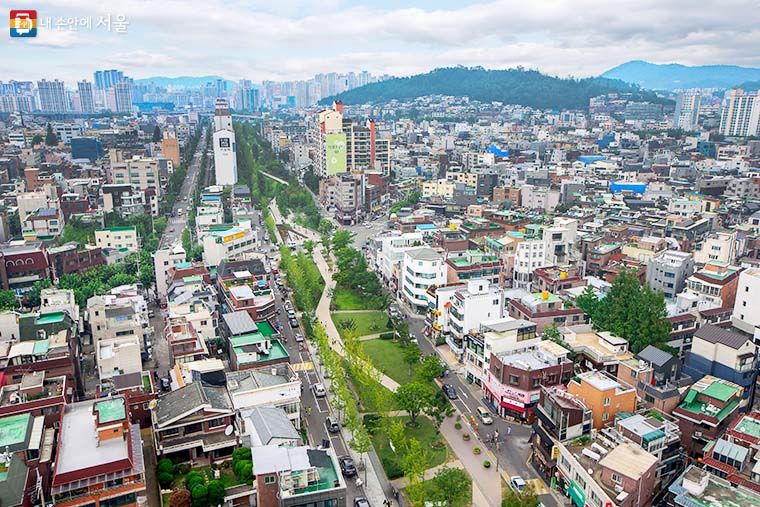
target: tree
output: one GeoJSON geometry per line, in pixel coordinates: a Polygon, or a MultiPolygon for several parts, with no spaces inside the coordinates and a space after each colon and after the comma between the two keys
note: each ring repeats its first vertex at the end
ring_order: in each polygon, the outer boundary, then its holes
{"type": "Polygon", "coordinates": [[[208,504],[208,490],[206,486],[202,484],[198,484],[191,491],[192,499],[192,503],[193,507],[206,507],[208,504]]]}
{"type": "Polygon", "coordinates": [[[38,133],[33,136],[32,141],[32,146],[35,146],[40,144],[44,142],[44,137],[40,134],[38,133]]]}
{"type": "Polygon", "coordinates": [[[429,467],[430,461],[430,457],[428,452],[417,439],[411,438],[408,442],[406,451],[402,458],[402,469],[407,480],[407,488],[412,494],[413,500],[416,505],[425,505],[425,490],[421,485],[425,470],[429,467]]]}
{"type": "Polygon", "coordinates": [[[0,310],[14,310],[19,307],[19,303],[17,299],[14,291],[10,290],[0,290],[0,310]]]}
{"type": "MultiPolygon", "coordinates": [[[[362,464],[364,464],[364,455],[372,449],[372,444],[369,433],[365,425],[360,424],[352,431],[352,437],[348,445],[355,451],[360,454],[362,460],[362,464]]],[[[364,467],[365,476],[364,479],[366,482],[366,467],[364,467]]]]}
{"type": "Polygon", "coordinates": [[[436,493],[436,499],[445,502],[448,507],[452,507],[455,504],[464,503],[467,499],[471,490],[471,481],[467,474],[464,470],[458,468],[442,467],[436,474],[432,480],[434,485],[433,489],[436,493]]]}
{"type": "Polygon", "coordinates": [[[30,307],[38,307],[41,303],[41,290],[51,287],[51,281],[48,279],[42,279],[44,280],[39,280],[34,283],[29,291],[25,295],[26,305],[30,307]]]}
{"type": "Polygon", "coordinates": [[[305,240],[303,244],[304,249],[307,251],[309,255],[312,255],[315,247],[315,242],[311,240],[305,240]]]}
{"type": "Polygon", "coordinates": [[[511,489],[507,489],[502,502],[502,507],[539,507],[540,501],[534,493],[525,489],[520,494],[511,489]]]}
{"type": "Polygon", "coordinates": [[[429,408],[432,400],[432,389],[430,386],[417,381],[414,381],[403,385],[398,388],[395,393],[395,397],[401,409],[405,410],[409,414],[411,426],[416,426],[416,420],[418,415],[429,408]]]}
{"type": "Polygon", "coordinates": [[[209,505],[215,507],[219,506],[223,504],[226,491],[224,484],[219,480],[213,480],[208,482],[207,486],[208,502],[209,505]]]}
{"type": "Polygon", "coordinates": [[[417,368],[416,375],[422,380],[426,382],[430,382],[439,377],[440,377],[444,370],[444,367],[436,356],[431,354],[423,357],[417,368]]]}
{"type": "Polygon", "coordinates": [[[160,142],[162,138],[162,135],[160,127],[157,124],[154,128],[152,136],[152,141],[155,143],[160,142]]]}
{"type": "Polygon", "coordinates": [[[195,487],[199,485],[205,485],[205,477],[200,472],[194,471],[190,471],[185,477],[185,486],[189,491],[193,492],[195,487]]]}
{"type": "Polygon", "coordinates": [[[346,229],[341,229],[334,232],[332,240],[332,244],[335,251],[339,251],[343,249],[348,247],[351,243],[353,239],[354,234],[346,229]]]}
{"type": "Polygon", "coordinates": [[[191,494],[188,490],[184,489],[180,489],[172,492],[169,499],[169,507],[192,507],[192,498],[191,494]]]}
{"type": "Polygon", "coordinates": [[[17,212],[9,215],[8,220],[9,231],[11,236],[14,237],[21,235],[22,231],[19,214],[17,212]]]}
{"type": "Polygon", "coordinates": [[[45,144],[48,146],[57,146],[59,141],[57,136],[53,130],[51,124],[47,123],[47,129],[45,139],[45,144]]]}
{"type": "Polygon", "coordinates": [[[591,285],[588,285],[580,295],[576,298],[575,302],[576,306],[584,311],[584,313],[593,319],[596,315],[597,309],[599,304],[599,300],[594,289],[591,285]]]}
{"type": "Polygon", "coordinates": [[[323,218],[322,218],[319,223],[318,227],[317,228],[318,232],[323,235],[329,234],[333,229],[333,224],[329,219],[323,218]]]}
{"type": "Polygon", "coordinates": [[[421,355],[421,351],[418,345],[411,342],[408,346],[403,349],[403,354],[404,362],[409,365],[409,370],[411,376],[413,368],[419,361],[421,355]]]}
{"type": "Polygon", "coordinates": [[[552,322],[552,324],[543,328],[543,339],[547,339],[549,340],[556,341],[561,339],[561,334],[556,324],[552,322]]]}

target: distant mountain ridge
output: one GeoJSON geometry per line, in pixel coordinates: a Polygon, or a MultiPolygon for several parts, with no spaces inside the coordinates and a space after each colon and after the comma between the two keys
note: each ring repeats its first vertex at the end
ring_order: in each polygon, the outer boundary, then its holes
{"type": "Polygon", "coordinates": [[[181,76],[175,77],[157,76],[138,79],[135,79],[135,82],[141,84],[148,84],[152,83],[162,87],[171,86],[185,88],[199,88],[209,82],[214,82],[219,79],[223,79],[225,82],[228,90],[231,90],[235,82],[230,80],[224,79],[219,76],[209,75],[211,76],[181,76]]]}
{"type": "Polygon", "coordinates": [[[753,81],[760,81],[760,68],[743,67],[734,65],[717,65],[687,66],[679,64],[656,64],[639,60],[634,60],[615,67],[603,73],[600,77],[616,79],[635,84],[647,89],[654,89],[671,90],[681,88],[729,88],[738,86],[743,83],[753,81]]]}
{"type": "Polygon", "coordinates": [[[428,73],[401,78],[394,78],[366,85],[323,99],[319,103],[328,104],[337,98],[347,104],[386,102],[392,100],[408,100],[428,95],[445,95],[465,97],[483,102],[500,102],[543,109],[586,108],[591,97],[612,92],[626,92],[634,94],[634,99],[665,102],[653,93],[641,90],[638,86],[621,81],[604,78],[567,79],[546,75],[534,70],[516,69],[490,70],[479,67],[451,67],[436,69],[428,73]]]}

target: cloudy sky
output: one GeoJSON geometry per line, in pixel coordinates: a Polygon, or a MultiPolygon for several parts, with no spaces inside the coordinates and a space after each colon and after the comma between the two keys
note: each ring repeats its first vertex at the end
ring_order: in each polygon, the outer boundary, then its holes
{"type": "Polygon", "coordinates": [[[318,72],[361,70],[405,76],[447,65],[480,65],[490,68],[505,68],[520,65],[560,76],[593,76],[628,60],[641,59],[659,63],[760,65],[760,27],[756,0],[616,0],[518,0],[471,2],[464,0],[429,0],[405,2],[401,0],[232,0],[119,0],[41,0],[20,5],[2,5],[5,12],[12,8],[36,8],[40,19],[51,18],[53,28],[40,28],[37,39],[6,39],[0,46],[0,80],[59,78],[71,83],[84,77],[92,79],[92,70],[115,67],[134,77],[218,74],[228,79],[279,80],[307,78],[318,72]],[[125,16],[129,24],[124,34],[96,26],[100,18],[125,16]],[[80,27],[75,31],[55,26],[57,18],[92,19],[92,27],[80,27]]]}

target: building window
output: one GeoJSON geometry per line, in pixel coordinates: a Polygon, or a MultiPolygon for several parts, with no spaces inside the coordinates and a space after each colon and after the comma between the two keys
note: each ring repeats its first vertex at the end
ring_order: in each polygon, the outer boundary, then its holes
{"type": "Polygon", "coordinates": [[[609,413],[605,412],[602,415],[602,419],[603,421],[607,421],[609,418],[609,413]]]}
{"type": "Polygon", "coordinates": [[[208,422],[208,426],[209,428],[213,428],[223,426],[226,424],[226,419],[225,417],[221,417],[219,418],[213,419],[208,422]]]}
{"type": "Polygon", "coordinates": [[[611,480],[616,483],[621,484],[622,482],[622,476],[619,475],[615,473],[612,473],[611,476],[611,480]]]}
{"type": "Polygon", "coordinates": [[[519,377],[514,375],[510,375],[509,381],[511,385],[519,385],[519,377]]]}
{"type": "Polygon", "coordinates": [[[272,484],[276,482],[275,476],[271,475],[270,476],[266,476],[264,479],[264,483],[267,484],[272,484]]]}
{"type": "Polygon", "coordinates": [[[610,404],[610,398],[604,398],[603,404],[605,405],[603,406],[609,406],[610,404]]]}

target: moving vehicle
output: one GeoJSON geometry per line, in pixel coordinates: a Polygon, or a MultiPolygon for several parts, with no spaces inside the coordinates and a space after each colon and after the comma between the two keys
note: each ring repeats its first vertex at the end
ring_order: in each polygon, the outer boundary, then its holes
{"type": "Polygon", "coordinates": [[[323,384],[319,383],[315,383],[312,387],[313,392],[315,397],[319,398],[327,396],[326,395],[326,390],[323,384]]]}
{"type": "Polygon", "coordinates": [[[525,488],[526,484],[524,480],[519,476],[510,476],[510,486],[515,492],[520,493],[525,488]]]}
{"type": "Polygon", "coordinates": [[[444,393],[447,397],[448,399],[453,400],[458,398],[456,390],[453,385],[447,384],[442,384],[442,389],[444,393]]]}
{"type": "Polygon", "coordinates": [[[337,419],[331,416],[328,416],[325,421],[325,425],[328,432],[333,433],[339,433],[341,426],[337,419]]]}
{"type": "Polygon", "coordinates": [[[357,475],[357,470],[353,459],[350,456],[346,455],[338,458],[340,468],[342,473],[344,477],[353,477],[357,475]]]}
{"type": "Polygon", "coordinates": [[[366,497],[356,497],[354,500],[354,507],[371,507],[371,505],[366,497]]]}
{"type": "Polygon", "coordinates": [[[295,333],[295,340],[297,343],[301,343],[304,342],[305,338],[304,337],[301,333],[295,333]]]}
{"type": "Polygon", "coordinates": [[[476,410],[478,418],[479,418],[483,425],[489,425],[493,424],[493,420],[488,410],[483,407],[478,406],[476,410]]]}

